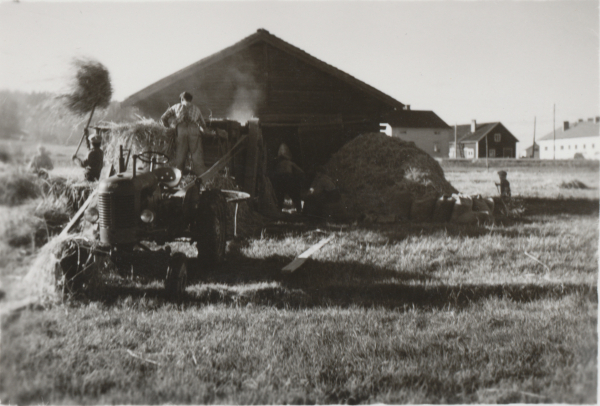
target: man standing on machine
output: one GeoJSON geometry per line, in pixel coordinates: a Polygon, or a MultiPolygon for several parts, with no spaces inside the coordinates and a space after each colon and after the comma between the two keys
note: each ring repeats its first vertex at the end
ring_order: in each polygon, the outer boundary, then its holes
{"type": "Polygon", "coordinates": [[[202,141],[202,135],[206,130],[206,124],[199,108],[195,105],[191,103],[193,96],[187,92],[183,92],[180,96],[181,102],[172,106],[162,115],[161,120],[162,124],[166,127],[175,126],[177,131],[176,148],[174,166],[181,170],[185,169],[185,163],[188,153],[190,153],[193,173],[199,176],[206,171],[203,152],[202,141]]]}

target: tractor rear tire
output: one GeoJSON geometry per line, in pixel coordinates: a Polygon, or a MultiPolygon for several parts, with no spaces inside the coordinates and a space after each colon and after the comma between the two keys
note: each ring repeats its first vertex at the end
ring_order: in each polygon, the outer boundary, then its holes
{"type": "Polygon", "coordinates": [[[218,264],[224,260],[225,254],[227,234],[227,203],[224,195],[218,190],[211,190],[201,193],[196,222],[194,225],[194,238],[197,242],[198,258],[198,267],[213,266],[218,264]]]}
{"type": "Polygon", "coordinates": [[[167,270],[165,285],[166,292],[168,296],[175,299],[180,298],[184,293],[187,286],[187,259],[184,253],[176,253],[171,256],[167,270]]]}

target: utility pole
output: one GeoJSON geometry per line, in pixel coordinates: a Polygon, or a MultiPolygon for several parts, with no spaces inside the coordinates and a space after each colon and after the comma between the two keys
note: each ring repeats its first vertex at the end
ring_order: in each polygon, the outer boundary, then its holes
{"type": "Polygon", "coordinates": [[[454,141],[455,147],[455,157],[453,158],[457,159],[458,157],[458,151],[457,134],[457,126],[455,123],[454,130],[454,137],[455,143],[454,141]]]}
{"type": "Polygon", "coordinates": [[[533,140],[533,144],[532,149],[531,158],[535,158],[535,151],[536,145],[535,141],[536,129],[536,118],[534,115],[534,125],[533,140]]]}
{"type": "Polygon", "coordinates": [[[488,139],[488,135],[490,134],[486,134],[485,138],[486,140],[486,170],[489,170],[489,162],[488,160],[489,156],[488,139]]]}
{"type": "Polygon", "coordinates": [[[557,159],[556,158],[556,134],[555,127],[556,129],[555,122],[555,103],[553,106],[553,160],[557,159]]]}

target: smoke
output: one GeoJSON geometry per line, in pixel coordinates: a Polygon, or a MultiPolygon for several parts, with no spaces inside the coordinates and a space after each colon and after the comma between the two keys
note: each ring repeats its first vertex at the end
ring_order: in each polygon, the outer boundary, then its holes
{"type": "MultiPolygon", "coordinates": [[[[248,72],[243,72],[232,67],[228,72],[235,90],[234,89],[233,103],[229,106],[226,117],[243,123],[254,117],[257,110],[264,97],[262,90],[252,74],[248,72]]],[[[253,71],[253,69],[248,69],[248,71],[253,71]]]]}

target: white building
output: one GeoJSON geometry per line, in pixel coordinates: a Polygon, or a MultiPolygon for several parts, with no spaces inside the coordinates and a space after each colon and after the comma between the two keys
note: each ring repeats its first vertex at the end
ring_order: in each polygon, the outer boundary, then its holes
{"type": "Polygon", "coordinates": [[[538,140],[540,159],[572,159],[576,158],[593,159],[600,160],[600,116],[594,118],[590,118],[586,121],[580,120],[574,123],[564,122],[562,128],[556,129],[556,133],[552,132],[538,140]]]}
{"type": "Polygon", "coordinates": [[[405,141],[410,141],[414,142],[416,146],[426,152],[433,157],[442,158],[448,157],[448,144],[447,140],[451,131],[451,127],[432,111],[410,110],[410,106],[407,105],[406,109],[389,114],[385,119],[391,128],[391,136],[400,138],[405,141]]]}

